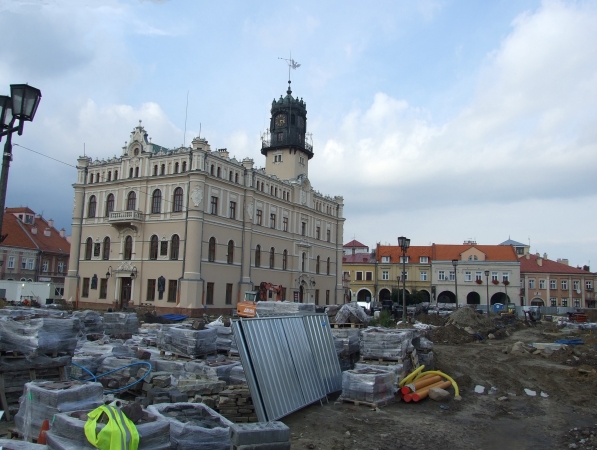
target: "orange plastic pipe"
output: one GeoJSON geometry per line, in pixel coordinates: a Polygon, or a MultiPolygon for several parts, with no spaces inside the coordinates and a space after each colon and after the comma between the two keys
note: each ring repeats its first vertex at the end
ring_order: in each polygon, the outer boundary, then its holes
{"type": "Polygon", "coordinates": [[[411,384],[403,386],[401,390],[403,394],[407,394],[413,391],[417,391],[427,386],[444,380],[438,375],[433,375],[428,377],[422,378],[411,384]],[[411,389],[411,386],[414,386],[414,389],[411,389]]]}
{"type": "MultiPolygon", "coordinates": [[[[403,399],[405,402],[409,402],[413,401],[415,397],[414,396],[419,393],[417,392],[411,392],[403,395],[403,399]]],[[[439,385],[445,383],[442,381],[440,381],[425,387],[420,391],[418,392],[422,392],[431,388],[439,386],[439,385]]]]}
{"type": "Polygon", "coordinates": [[[439,388],[444,389],[452,385],[450,381],[446,381],[441,383],[437,385],[432,385],[426,388],[421,391],[413,393],[412,398],[415,402],[417,402],[425,398],[429,395],[429,390],[432,388],[439,388]]]}

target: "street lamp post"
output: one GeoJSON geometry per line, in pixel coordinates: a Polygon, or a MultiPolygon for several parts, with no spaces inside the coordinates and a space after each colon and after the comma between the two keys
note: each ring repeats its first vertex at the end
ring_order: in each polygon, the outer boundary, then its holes
{"type": "Polygon", "coordinates": [[[402,272],[403,290],[402,294],[403,300],[403,324],[405,325],[407,321],[407,312],[405,290],[405,286],[406,274],[405,267],[406,257],[406,253],[410,245],[410,239],[403,236],[398,238],[398,243],[402,251],[402,261],[403,265],[402,272]]]}
{"type": "Polygon", "coordinates": [[[26,84],[20,84],[16,85],[11,85],[11,96],[0,95],[0,142],[3,136],[8,136],[4,148],[2,167],[0,178],[0,243],[6,238],[7,234],[1,235],[2,229],[8,178],[10,163],[12,159],[12,134],[16,131],[18,135],[22,135],[25,121],[32,121],[36,113],[42,95],[40,90],[26,84]],[[18,119],[18,125],[14,125],[18,119]]]}
{"type": "Polygon", "coordinates": [[[454,272],[455,290],[455,301],[456,309],[458,309],[458,300],[457,281],[457,271],[458,261],[457,259],[453,259],[452,262],[452,264],[454,268],[454,272]]]}
{"type": "Polygon", "coordinates": [[[486,291],[487,293],[486,298],[487,308],[487,312],[488,316],[490,314],[489,301],[489,288],[488,284],[489,270],[485,270],[484,272],[486,277],[486,291]]]}

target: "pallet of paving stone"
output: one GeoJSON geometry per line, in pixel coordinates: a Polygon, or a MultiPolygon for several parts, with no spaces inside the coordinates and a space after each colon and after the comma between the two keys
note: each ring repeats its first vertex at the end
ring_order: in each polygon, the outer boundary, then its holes
{"type": "Polygon", "coordinates": [[[361,323],[333,323],[331,324],[332,328],[365,328],[365,325],[361,323]]]}
{"type": "Polygon", "coordinates": [[[19,407],[18,401],[23,392],[25,384],[30,381],[40,380],[49,381],[66,381],[68,378],[66,368],[71,362],[72,358],[68,356],[53,358],[45,356],[39,356],[33,359],[17,358],[2,356],[0,359],[0,400],[2,408],[5,412],[7,420],[11,420],[12,415],[18,411],[19,407]]]}
{"type": "Polygon", "coordinates": [[[400,364],[400,361],[392,360],[394,359],[374,358],[368,358],[361,356],[359,360],[361,362],[365,364],[372,364],[384,366],[390,366],[398,364],[400,364]]]}
{"type": "Polygon", "coordinates": [[[189,355],[177,352],[170,351],[166,350],[160,350],[160,357],[166,357],[170,356],[176,360],[180,359],[181,360],[202,360],[209,356],[217,356],[217,351],[210,352],[198,355],[189,355]],[[170,355],[165,354],[170,352],[170,355]]]}
{"type": "Polygon", "coordinates": [[[396,402],[395,395],[382,400],[381,401],[371,402],[364,401],[347,398],[342,397],[338,397],[337,402],[343,403],[341,402],[351,403],[357,406],[367,406],[373,408],[377,408],[389,405],[390,404],[396,402]]]}

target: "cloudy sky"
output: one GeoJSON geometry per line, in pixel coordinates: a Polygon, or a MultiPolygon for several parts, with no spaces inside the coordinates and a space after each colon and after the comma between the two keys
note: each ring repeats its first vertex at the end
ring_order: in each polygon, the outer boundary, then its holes
{"type": "MultiPolygon", "coordinates": [[[[293,94],[307,101],[309,130],[313,135],[315,157],[310,162],[310,180],[321,193],[345,196],[345,243],[354,238],[372,247],[377,242],[395,244],[398,235],[410,236],[412,245],[459,243],[470,238],[487,245],[513,238],[552,258],[569,258],[572,265],[597,264],[597,181],[597,3],[588,1],[459,1],[455,0],[383,1],[237,1],[199,2],[192,0],[0,0],[0,93],[9,93],[9,84],[26,82],[41,89],[43,97],[37,116],[13,142],[73,165],[82,153],[102,159],[118,154],[140,118],[155,143],[176,148],[201,133],[216,148],[226,147],[236,158],[251,157],[263,167],[259,137],[268,124],[270,103],[286,91],[288,68],[279,58],[291,56],[302,66],[292,73],[293,94]],[[188,122],[184,134],[188,92],[188,122]]],[[[6,206],[26,205],[70,231],[75,169],[15,146],[6,206]]]]}

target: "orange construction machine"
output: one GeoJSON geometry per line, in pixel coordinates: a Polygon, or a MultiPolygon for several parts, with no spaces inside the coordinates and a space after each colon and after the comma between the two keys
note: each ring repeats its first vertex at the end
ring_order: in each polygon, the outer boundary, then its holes
{"type": "Polygon", "coordinates": [[[252,318],[257,316],[257,301],[266,301],[270,299],[274,300],[274,293],[276,301],[281,301],[282,297],[283,289],[282,285],[276,285],[269,283],[263,282],[259,284],[259,289],[254,291],[246,291],[244,300],[237,304],[237,314],[239,317],[252,318]]]}

